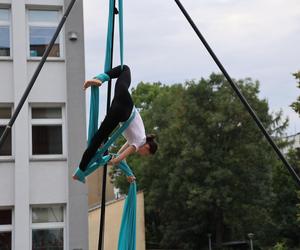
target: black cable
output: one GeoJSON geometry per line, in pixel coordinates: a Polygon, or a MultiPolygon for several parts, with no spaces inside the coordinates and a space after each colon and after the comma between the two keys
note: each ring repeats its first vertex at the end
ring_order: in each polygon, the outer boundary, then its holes
{"type": "MultiPolygon", "coordinates": [[[[100,219],[100,226],[99,235],[98,246],[98,250],[102,250],[104,247],[104,227],[105,223],[106,197],[107,169],[107,165],[105,165],[103,169],[102,190],[101,212],[100,219]]],[[[118,13],[118,11],[115,5],[117,5],[116,4],[115,0],[114,1],[114,11],[112,29],[112,37],[111,42],[112,40],[111,53],[111,63],[110,68],[112,68],[113,64],[114,39],[115,21],[115,17],[118,13]]],[[[111,99],[111,90],[112,80],[110,79],[108,83],[107,96],[107,107],[106,112],[108,113],[110,107],[111,99]]],[[[108,152],[104,153],[108,155],[108,152]]]]}
{"type": "Polygon", "coordinates": [[[174,0],[196,33],[199,38],[202,42],[217,65],[222,72],[241,101],[254,120],[269,143],[277,154],[299,186],[300,186],[300,178],[284,156],[274,141],[268,133],[257,115],[245,98],[238,87],[233,81],[219,60],[201,33],[184,7],[179,0],[174,0]]]}

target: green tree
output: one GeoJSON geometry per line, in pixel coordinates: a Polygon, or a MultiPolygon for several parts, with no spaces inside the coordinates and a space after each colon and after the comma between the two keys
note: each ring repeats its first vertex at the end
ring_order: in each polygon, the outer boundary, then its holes
{"type": "MultiPolygon", "coordinates": [[[[296,162],[297,166],[300,166],[300,150],[299,148],[292,152],[291,151],[292,157],[292,159],[296,162]]],[[[296,102],[295,102],[291,105],[294,110],[300,115],[300,96],[299,96],[296,102]]],[[[300,88],[300,71],[294,74],[294,75],[297,81],[298,79],[298,88],[300,88]]],[[[300,225],[300,204],[298,204],[298,213],[297,211],[298,222],[300,225]]],[[[300,192],[298,192],[298,199],[300,199],[300,192]]]]}
{"type": "Polygon", "coordinates": [[[277,243],[274,247],[274,250],[287,250],[287,248],[285,244],[286,243],[282,243],[281,242],[277,243]]]}
{"type": "MultiPolygon", "coordinates": [[[[155,157],[143,158],[134,157],[128,160],[137,177],[139,189],[145,190],[145,203],[147,238],[148,245],[169,248],[194,249],[206,248],[207,243],[207,233],[212,233],[214,241],[219,245],[225,241],[240,239],[245,239],[248,232],[255,232],[257,240],[262,245],[274,246],[277,241],[269,239],[269,233],[273,225],[271,216],[272,192],[272,174],[273,166],[278,164],[277,158],[257,127],[238,99],[233,93],[227,81],[222,75],[212,74],[209,79],[205,79],[167,86],[157,83],[153,85],[148,83],[141,83],[132,91],[136,106],[140,109],[148,132],[156,132],[159,136],[159,149],[155,157]]],[[[288,121],[282,121],[282,113],[270,114],[267,100],[258,98],[259,90],[259,83],[248,79],[236,81],[242,91],[270,133],[277,138],[284,130],[288,121]]],[[[124,180],[117,179],[117,184],[124,190],[124,180]]]]}
{"type": "MultiPolygon", "coordinates": [[[[294,180],[287,171],[287,170],[283,168],[281,162],[273,165],[272,180],[272,189],[273,193],[271,210],[272,224],[273,222],[272,233],[273,239],[277,239],[277,241],[285,242],[289,249],[299,249],[300,242],[299,235],[300,237],[299,228],[299,221],[297,221],[297,213],[299,213],[299,209],[296,207],[299,202],[298,193],[299,188],[296,184],[294,180]]],[[[299,152],[291,150],[287,156],[290,163],[296,170],[299,174],[300,159],[299,152]]]]}
{"type": "MultiPolygon", "coordinates": [[[[300,116],[300,96],[299,96],[296,102],[294,102],[291,106],[300,116]]],[[[298,88],[300,88],[300,71],[298,71],[298,72],[294,74],[294,75],[296,79],[297,81],[298,79],[298,88]]]]}
{"type": "MultiPolygon", "coordinates": [[[[278,164],[273,165],[272,180],[272,189],[273,193],[271,210],[272,222],[273,223],[272,232],[273,238],[275,238],[279,241],[285,243],[278,243],[277,246],[278,248],[283,247],[283,245],[289,249],[298,249],[300,244],[299,237],[299,219],[297,222],[297,212],[299,215],[299,208],[297,208],[297,203],[299,203],[299,191],[298,193],[299,188],[286,170],[282,168],[282,165],[279,161],[278,164]]],[[[300,159],[299,150],[291,149],[287,155],[288,160],[299,174],[300,159]]],[[[296,112],[300,111],[299,107],[300,101],[299,96],[298,100],[291,105],[296,112]]],[[[296,79],[300,80],[300,76],[300,72],[294,74],[296,79]]],[[[300,86],[300,81],[299,82],[299,88],[300,86]]],[[[287,143],[284,145],[287,146],[287,143]]]]}

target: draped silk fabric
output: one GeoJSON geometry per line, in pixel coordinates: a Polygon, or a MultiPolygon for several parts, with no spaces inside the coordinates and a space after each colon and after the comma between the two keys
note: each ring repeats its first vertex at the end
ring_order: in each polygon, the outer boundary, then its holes
{"type": "MultiPolygon", "coordinates": [[[[136,199],[137,187],[135,182],[130,184],[130,185],[123,212],[120,231],[119,235],[118,250],[136,250],[136,199]]],[[[129,119],[116,131],[102,148],[98,150],[98,151],[91,161],[85,173],[85,177],[95,170],[101,165],[103,166],[110,159],[109,156],[102,156],[110,146],[122,133],[128,126],[135,115],[134,110],[129,119]]],[[[90,143],[91,139],[98,129],[99,109],[99,88],[94,86],[91,89],[90,114],[89,122],[88,143],[90,143]]],[[[113,43],[112,38],[113,34],[114,6],[114,0],[110,0],[109,13],[108,28],[106,46],[106,52],[104,73],[111,69],[112,53],[111,54],[113,43]]],[[[118,0],[119,10],[119,26],[120,48],[120,57],[121,65],[123,65],[123,0],[118,0]]],[[[127,176],[132,176],[133,172],[124,160],[118,166],[125,174],[127,176]]]]}

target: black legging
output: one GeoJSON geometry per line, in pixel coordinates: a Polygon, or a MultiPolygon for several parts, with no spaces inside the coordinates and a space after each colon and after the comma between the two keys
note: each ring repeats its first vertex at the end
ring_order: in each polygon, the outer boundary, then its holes
{"type": "Polygon", "coordinates": [[[104,141],[113,131],[117,127],[120,122],[125,122],[130,117],[133,107],[133,102],[130,94],[128,90],[130,86],[131,80],[131,75],[129,66],[124,65],[122,70],[120,66],[114,68],[108,72],[105,73],[109,75],[110,79],[118,78],[116,82],[114,98],[112,102],[111,106],[107,114],[100,127],[93,137],[88,147],[85,151],[82,157],[79,167],[84,172],[92,158],[95,154],[97,150],[104,141]]]}

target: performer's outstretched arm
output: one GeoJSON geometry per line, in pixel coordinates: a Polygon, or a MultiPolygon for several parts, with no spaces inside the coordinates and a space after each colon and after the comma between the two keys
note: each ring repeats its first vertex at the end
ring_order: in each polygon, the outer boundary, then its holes
{"type": "Polygon", "coordinates": [[[131,145],[129,146],[120,154],[115,158],[112,159],[109,163],[109,164],[114,165],[118,165],[122,160],[126,159],[126,157],[136,152],[136,148],[133,146],[131,145]]]}
{"type": "Polygon", "coordinates": [[[127,141],[119,150],[117,154],[119,155],[125,150],[129,147],[129,145],[127,141]]]}

